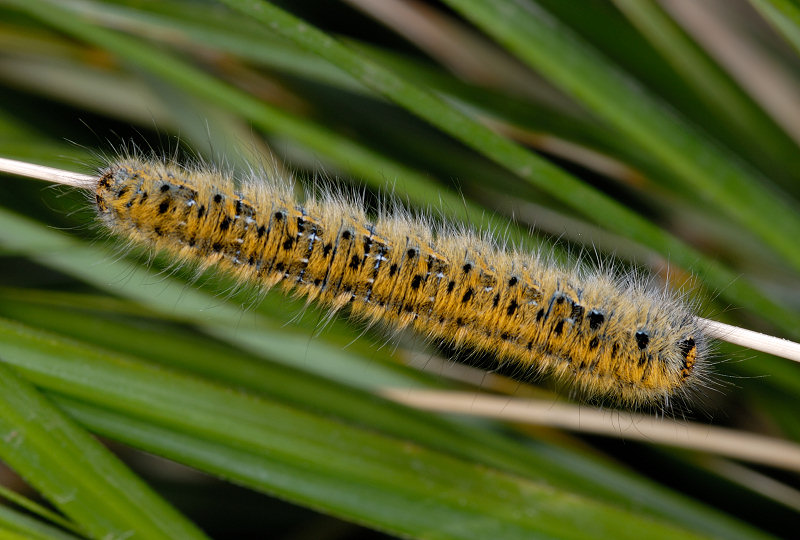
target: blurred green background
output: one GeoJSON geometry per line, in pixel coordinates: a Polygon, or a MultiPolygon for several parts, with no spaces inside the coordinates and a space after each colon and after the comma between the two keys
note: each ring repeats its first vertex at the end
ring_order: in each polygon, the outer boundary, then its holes
{"type": "MultiPolygon", "coordinates": [[[[324,181],[359,193],[372,209],[388,192],[414,212],[491,231],[524,248],[552,251],[561,260],[615,261],[620,269],[642,269],[695,299],[701,315],[793,339],[800,339],[799,82],[800,7],[793,0],[586,0],[302,1],[0,0],[0,156],[90,173],[122,149],[211,161],[245,172],[273,162],[307,188],[324,181]]],[[[326,313],[279,294],[237,288],[224,276],[173,267],[166,257],[122,246],[96,227],[88,194],[5,175],[0,182],[0,456],[8,465],[2,484],[19,492],[0,513],[0,524],[8,536],[61,537],[368,538],[553,538],[661,536],[738,538],[793,535],[800,505],[798,474],[654,445],[417,412],[375,397],[381,387],[440,388],[569,399],[568,390],[521,386],[496,379],[447,377],[459,352],[437,349],[412,336],[391,337],[337,317],[320,331],[326,313]]],[[[686,418],[791,440],[800,439],[800,369],[786,361],[720,344],[714,358],[717,379],[686,418]]]]}

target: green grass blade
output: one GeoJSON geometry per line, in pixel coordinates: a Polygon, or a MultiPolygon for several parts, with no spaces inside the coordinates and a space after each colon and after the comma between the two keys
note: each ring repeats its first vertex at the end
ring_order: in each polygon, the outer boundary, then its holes
{"type": "MultiPolygon", "coordinates": [[[[469,462],[402,440],[390,438],[333,420],[326,415],[310,414],[269,400],[87,348],[7,322],[0,322],[0,337],[4,350],[4,361],[16,367],[38,386],[131,419],[114,421],[119,434],[127,438],[143,430],[151,430],[151,438],[136,445],[152,449],[182,440],[181,447],[173,450],[169,457],[201,467],[198,454],[217,461],[213,471],[225,477],[244,477],[249,485],[329,512],[401,534],[437,538],[525,538],[538,533],[563,538],[578,537],[589,526],[600,534],[636,538],[636,522],[658,538],[691,533],[671,523],[642,517],[633,511],[565,493],[553,486],[469,462]]],[[[739,526],[737,535],[747,537],[753,532],[739,526]]]]}
{"type": "Polygon", "coordinates": [[[800,54],[800,5],[794,0],[750,0],[750,2],[764,17],[768,21],[773,25],[794,48],[800,54]]]}
{"type": "MultiPolygon", "coordinates": [[[[53,397],[56,401],[77,419],[91,429],[106,436],[134,445],[144,445],[152,452],[177,459],[182,459],[196,467],[229,478],[233,481],[260,490],[266,489],[255,472],[262,466],[257,457],[231,448],[217,447],[207,441],[187,437],[179,433],[164,430],[139,421],[65,398],[53,397]]],[[[756,533],[737,528],[736,524],[721,522],[706,532],[712,537],[737,538],[747,538],[756,533]]],[[[691,514],[697,509],[675,516],[673,523],[679,523],[688,528],[694,519],[691,514]]],[[[556,537],[570,537],[561,531],[556,537]]],[[[470,535],[459,535],[460,539],[470,535]]]]}
{"type": "Polygon", "coordinates": [[[36,538],[36,535],[29,536],[28,533],[23,534],[23,533],[12,530],[0,529],[0,540],[30,540],[31,537],[36,538]]]}
{"type": "Polygon", "coordinates": [[[652,0],[614,0],[614,4],[628,17],[681,76],[684,81],[693,88],[709,110],[714,112],[719,125],[727,126],[730,131],[739,134],[745,146],[757,147],[759,152],[765,159],[763,164],[783,162],[800,150],[770,118],[734,81],[727,73],[676,24],[659,4],[652,0]]]}
{"type": "Polygon", "coordinates": [[[469,0],[445,0],[448,4],[483,29],[520,58],[541,72],[643,150],[655,157],[680,180],[688,197],[700,197],[722,210],[732,219],[744,225],[771,247],[796,269],[800,269],[800,250],[793,239],[800,236],[800,222],[797,204],[776,190],[772,184],[705,139],[699,132],[668,110],[604,58],[532,2],[469,0]]]}
{"type": "MultiPolygon", "coordinates": [[[[140,534],[149,538],[206,538],[203,534],[146,486],[107,450],[87,433],[75,425],[5,364],[0,364],[0,430],[5,434],[0,445],[0,457],[94,538],[123,538],[133,534],[140,534]]],[[[0,354],[4,354],[9,343],[15,337],[7,335],[0,354]]]]}
{"type": "MultiPolygon", "coordinates": [[[[79,528],[68,520],[56,513],[18,493],[4,486],[0,486],[0,498],[3,498],[34,515],[53,524],[57,525],[64,529],[75,533],[80,534],[79,528]]],[[[38,521],[34,520],[32,521],[42,525],[43,529],[55,529],[38,521]]],[[[6,517],[12,520],[16,513],[9,509],[9,513],[6,517]]],[[[22,519],[23,524],[28,522],[22,519]]],[[[7,508],[4,506],[0,506],[0,508],[7,508]]],[[[6,523],[7,527],[11,523],[6,523]]],[[[63,536],[70,536],[65,534],[63,536]]]]}
{"type": "MultiPolygon", "coordinates": [[[[387,402],[326,379],[272,365],[233,348],[227,348],[194,335],[187,335],[172,326],[164,328],[164,332],[149,329],[142,320],[133,321],[136,337],[131,337],[131,327],[111,322],[112,314],[101,311],[98,315],[102,321],[94,321],[86,313],[47,302],[52,295],[37,299],[30,292],[24,295],[0,292],[0,315],[28,324],[40,324],[42,328],[120,354],[131,355],[273,398],[288,405],[317,412],[394,437],[411,440],[454,456],[526,477],[540,479],[565,490],[624,507],[636,504],[643,512],[681,522],[700,531],[730,536],[731,532],[723,520],[704,509],[639,481],[617,470],[608,470],[610,464],[575,453],[568,448],[541,444],[534,448],[484,428],[440,419],[387,402]]],[[[76,298],[67,305],[74,306],[83,303],[76,298]]],[[[126,430],[119,422],[117,436],[126,430]]]]}
{"type": "MultiPolygon", "coordinates": [[[[67,533],[49,524],[34,518],[27,514],[8,507],[4,505],[0,505],[0,528],[18,533],[21,537],[38,540],[76,540],[86,537],[82,535],[78,536],[67,533]]],[[[58,516],[58,520],[64,521],[71,527],[75,526],[58,516]]]]}
{"type": "MultiPolygon", "coordinates": [[[[648,13],[646,27],[620,12],[621,5],[610,2],[582,2],[581,9],[575,9],[574,4],[551,0],[535,0],[537,4],[555,17],[617,66],[670,109],[700,128],[707,138],[757,169],[768,178],[796,197],[799,193],[796,188],[800,175],[781,166],[799,150],[797,144],[787,133],[784,124],[777,124],[773,116],[761,110],[746,93],[742,97],[753,110],[722,109],[717,102],[716,93],[721,93],[723,99],[735,103],[735,94],[743,92],[738,82],[730,82],[729,72],[698,46],[699,42],[686,34],[651,0],[636,3],[635,7],[648,13]],[[739,120],[739,115],[752,117],[755,123],[748,124],[739,120]],[[699,71],[704,64],[710,72],[699,71]],[[667,44],[673,38],[675,44],[667,44]]],[[[642,171],[655,181],[673,187],[676,183],[662,165],[655,164],[642,171]]],[[[627,146],[632,153],[644,154],[637,145],[633,145],[624,137],[613,137],[618,144],[627,146]]]]}

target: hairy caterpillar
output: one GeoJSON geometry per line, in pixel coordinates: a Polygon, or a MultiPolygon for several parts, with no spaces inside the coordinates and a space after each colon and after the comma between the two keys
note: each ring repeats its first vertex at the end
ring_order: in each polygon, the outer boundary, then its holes
{"type": "Polygon", "coordinates": [[[617,279],[605,271],[561,268],[539,256],[501,248],[491,240],[418,222],[402,212],[385,213],[371,220],[357,204],[339,196],[310,197],[300,204],[286,182],[249,179],[236,189],[232,176],[202,168],[189,169],[172,164],[128,156],[104,168],[96,184],[95,197],[100,218],[113,232],[204,266],[217,266],[233,273],[238,279],[267,288],[278,285],[323,303],[335,312],[349,305],[351,314],[371,322],[384,322],[396,329],[411,328],[429,338],[492,353],[499,363],[507,364],[519,379],[545,373],[565,380],[575,389],[589,396],[609,397],[626,405],[668,405],[672,399],[687,397],[708,373],[707,341],[696,318],[682,301],[668,292],[656,292],[634,277],[617,279]]]}

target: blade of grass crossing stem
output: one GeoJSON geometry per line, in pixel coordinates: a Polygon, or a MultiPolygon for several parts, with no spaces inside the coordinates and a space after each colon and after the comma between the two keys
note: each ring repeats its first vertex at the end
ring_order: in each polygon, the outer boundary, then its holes
{"type": "Polygon", "coordinates": [[[447,4],[481,28],[525,62],[587,107],[606,122],[656,158],[682,182],[686,190],[711,202],[736,221],[742,223],[794,267],[800,269],[800,250],[795,240],[800,234],[800,220],[797,206],[774,188],[772,184],[708,141],[697,131],[666,108],[604,57],[533,2],[502,0],[444,0],[447,4]]]}
{"type": "Polygon", "coordinates": [[[148,538],[206,538],[200,531],[151,490],[102,445],[60,412],[26,381],[5,364],[0,358],[0,457],[63,512],[82,527],[93,538],[125,538],[133,533],[148,538]]]}
{"type": "Polygon", "coordinates": [[[800,54],[800,5],[794,0],[750,0],[750,2],[761,14],[768,21],[773,25],[794,48],[800,54]]]}

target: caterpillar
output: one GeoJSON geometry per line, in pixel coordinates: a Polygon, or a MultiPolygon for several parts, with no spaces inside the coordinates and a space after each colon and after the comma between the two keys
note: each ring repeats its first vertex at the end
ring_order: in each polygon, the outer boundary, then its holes
{"type": "Polygon", "coordinates": [[[709,375],[709,341],[690,307],[674,293],[654,289],[636,276],[615,277],[609,269],[566,268],[543,256],[501,246],[495,239],[415,219],[403,211],[382,212],[372,219],[357,202],[340,195],[309,196],[298,202],[289,183],[282,179],[246,178],[238,185],[233,175],[205,167],[183,167],[174,163],[126,156],[103,168],[94,187],[97,211],[101,220],[113,233],[203,267],[219,267],[244,282],[268,289],[277,286],[323,304],[334,313],[348,306],[351,315],[372,324],[380,322],[398,331],[409,328],[432,340],[489,354],[514,377],[523,380],[546,374],[566,382],[576,392],[591,398],[609,398],[620,404],[633,406],[670,405],[676,398],[689,399],[709,375]]]}

